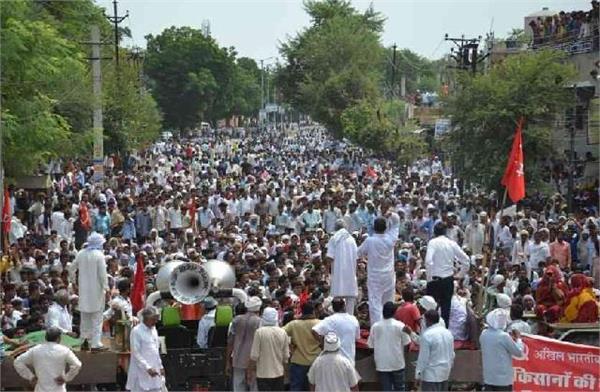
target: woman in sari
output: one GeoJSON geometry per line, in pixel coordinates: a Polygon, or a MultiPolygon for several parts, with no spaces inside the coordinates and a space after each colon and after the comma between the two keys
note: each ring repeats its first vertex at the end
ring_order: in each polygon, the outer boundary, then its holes
{"type": "Polygon", "coordinates": [[[562,309],[565,301],[566,294],[568,290],[562,278],[562,275],[559,269],[555,265],[550,265],[545,271],[541,281],[538,286],[536,292],[536,300],[537,304],[536,311],[537,316],[551,323],[557,322],[562,313],[562,309]]]}
{"type": "Polygon", "coordinates": [[[567,323],[583,323],[598,322],[598,307],[592,287],[591,279],[582,274],[574,274],[571,278],[571,288],[567,295],[565,303],[566,304],[563,315],[560,321],[567,323]]]}

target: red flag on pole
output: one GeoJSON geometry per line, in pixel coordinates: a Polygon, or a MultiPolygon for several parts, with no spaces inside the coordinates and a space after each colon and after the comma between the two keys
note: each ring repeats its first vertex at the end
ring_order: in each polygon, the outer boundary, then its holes
{"type": "Polygon", "coordinates": [[[502,179],[501,184],[507,188],[507,193],[511,200],[515,203],[524,198],[525,196],[524,158],[522,148],[522,128],[524,119],[522,116],[518,122],[508,162],[502,179]]]}
{"type": "Polygon", "coordinates": [[[139,254],[136,260],[136,267],[134,277],[133,287],[131,293],[131,300],[133,313],[135,314],[144,307],[145,299],[145,278],[143,260],[143,256],[139,254]]]}
{"type": "Polygon", "coordinates": [[[10,201],[10,195],[8,189],[4,189],[4,196],[2,212],[2,233],[6,233],[10,232],[11,228],[11,224],[12,216],[10,201]]]}

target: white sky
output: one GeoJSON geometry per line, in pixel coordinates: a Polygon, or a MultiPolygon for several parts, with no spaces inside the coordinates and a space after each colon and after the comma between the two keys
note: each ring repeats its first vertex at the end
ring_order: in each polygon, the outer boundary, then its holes
{"type": "MultiPolygon", "coordinates": [[[[129,9],[130,17],[122,23],[133,31],[133,39],[123,42],[128,46],[135,45],[145,47],[145,34],[158,34],[164,29],[173,25],[200,28],[203,20],[210,20],[211,34],[223,46],[234,46],[240,55],[258,59],[278,56],[278,43],[309,25],[309,19],[304,11],[300,0],[120,0],[119,5],[119,15],[129,9]]],[[[399,48],[408,48],[426,57],[438,58],[449,51],[451,43],[443,42],[444,33],[457,37],[463,34],[467,37],[484,36],[492,28],[498,38],[504,36],[513,28],[523,28],[523,17],[547,7],[551,10],[590,10],[590,2],[585,0],[410,0],[353,0],[353,5],[362,11],[371,4],[387,18],[382,39],[384,45],[388,46],[395,42],[399,48]]],[[[107,14],[112,14],[112,0],[95,0],[98,5],[107,8],[107,14]]]]}

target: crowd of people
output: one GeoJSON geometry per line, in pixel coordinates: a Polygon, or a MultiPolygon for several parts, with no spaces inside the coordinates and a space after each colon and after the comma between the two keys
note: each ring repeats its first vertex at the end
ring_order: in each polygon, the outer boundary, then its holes
{"type": "MultiPolygon", "coordinates": [[[[229,331],[228,367],[235,390],[282,390],[284,370],[288,365],[291,390],[340,390],[355,389],[360,378],[354,369],[355,343],[363,337],[374,350],[376,367],[384,390],[403,390],[405,377],[404,346],[420,351],[415,375],[423,390],[446,390],[455,348],[483,348],[485,384],[505,387],[512,383],[504,369],[520,348],[519,332],[552,335],[545,322],[597,322],[600,271],[597,194],[574,211],[566,211],[564,196],[557,194],[547,199],[538,195],[521,203],[512,213],[498,211],[496,197],[475,188],[460,192],[446,164],[436,157],[420,160],[407,167],[373,156],[344,140],[334,141],[322,127],[309,126],[290,133],[266,129],[207,130],[194,139],[161,141],[106,170],[104,181],[93,183],[93,167],[76,161],[68,161],[55,170],[52,188],[41,192],[10,188],[10,230],[0,265],[2,277],[1,339],[10,347],[27,333],[47,329],[52,340],[58,332],[83,338],[92,350],[102,350],[103,323],[109,323],[119,313],[138,325],[131,336],[132,356],[129,390],[155,390],[164,371],[157,353],[156,309],[146,308],[138,315],[132,310],[131,287],[135,274],[145,274],[147,295],[154,291],[158,269],[176,259],[200,264],[213,259],[225,261],[235,270],[236,287],[247,292],[248,301],[238,307],[229,331]],[[503,361],[493,361],[506,346],[510,348],[503,361]],[[487,332],[479,333],[483,316],[487,332]]],[[[206,330],[214,321],[215,298],[204,299],[205,317],[199,321],[197,346],[208,347],[206,330]]],[[[62,383],[75,375],[57,375],[62,383]]]]}
{"type": "Polygon", "coordinates": [[[552,16],[540,17],[530,21],[529,25],[532,31],[534,46],[544,46],[564,43],[594,37],[595,47],[597,50],[599,14],[599,4],[597,0],[591,1],[592,9],[586,12],[578,11],[566,12],[562,11],[552,16]]]}

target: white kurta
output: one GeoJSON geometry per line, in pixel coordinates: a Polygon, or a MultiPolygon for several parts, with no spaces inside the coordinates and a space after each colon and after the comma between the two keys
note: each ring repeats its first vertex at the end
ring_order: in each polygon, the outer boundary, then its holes
{"type": "Polygon", "coordinates": [[[358,297],[358,289],[356,277],[357,255],[357,246],[355,240],[345,228],[337,231],[327,244],[327,256],[333,259],[331,282],[331,295],[335,297],[339,296],[354,297],[358,297]]]}
{"type": "Polygon", "coordinates": [[[93,250],[83,249],[77,255],[70,267],[71,278],[74,282],[76,270],[79,270],[78,286],[79,288],[79,310],[82,312],[92,313],[104,311],[105,305],[105,292],[109,289],[104,254],[99,250],[93,250]]]}
{"type": "Polygon", "coordinates": [[[62,392],[66,391],[66,384],[58,385],[55,380],[57,377],[62,376],[66,383],[70,381],[78,374],[81,367],[81,362],[70,349],[57,343],[50,342],[46,342],[30,349],[26,352],[18,357],[14,362],[15,369],[24,379],[31,380],[35,376],[38,380],[35,387],[35,392],[62,392]],[[31,372],[30,367],[34,369],[35,374],[31,372]],[[65,373],[68,364],[69,370],[65,373]]]}
{"type": "Polygon", "coordinates": [[[383,304],[388,301],[393,301],[395,292],[396,279],[394,267],[394,249],[399,233],[399,217],[394,212],[388,221],[387,229],[385,233],[381,234],[375,234],[367,238],[358,249],[358,256],[367,256],[367,284],[368,290],[370,319],[372,324],[382,319],[382,314],[383,304]]]}
{"type": "Polygon", "coordinates": [[[164,377],[159,375],[153,377],[148,374],[148,369],[154,369],[158,374],[163,367],[159,349],[159,338],[156,328],[148,328],[145,324],[141,323],[133,328],[130,336],[131,356],[126,387],[127,390],[136,391],[149,391],[160,390],[164,383],[164,377]]]}

